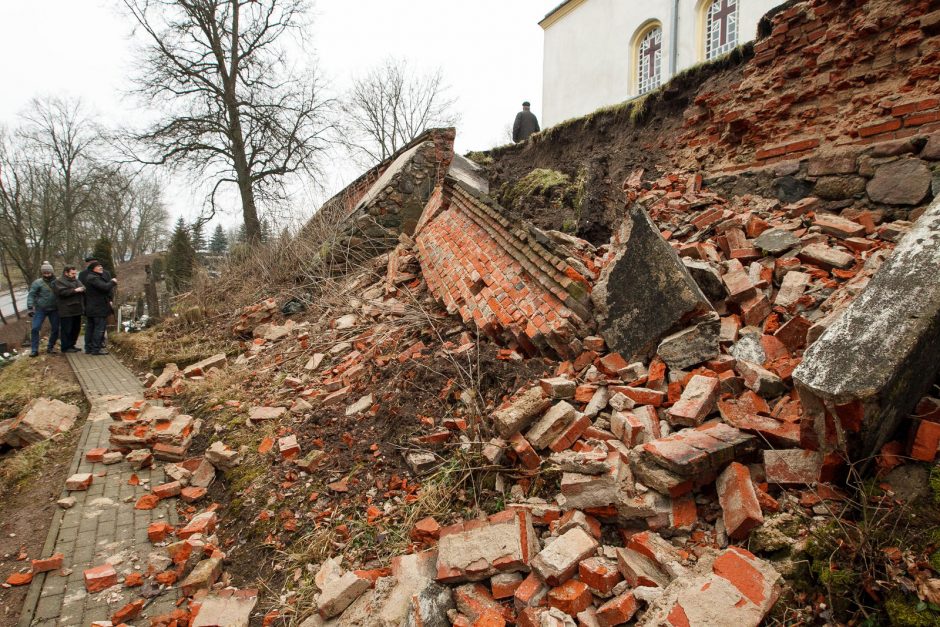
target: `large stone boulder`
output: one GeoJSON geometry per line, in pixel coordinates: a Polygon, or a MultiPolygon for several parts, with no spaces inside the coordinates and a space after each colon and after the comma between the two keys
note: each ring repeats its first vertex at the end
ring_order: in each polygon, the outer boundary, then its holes
{"type": "Polygon", "coordinates": [[[673,249],[662,236],[643,208],[638,205],[630,209],[615,238],[615,256],[604,268],[591,296],[598,317],[599,329],[610,350],[620,352],[625,358],[650,355],[663,337],[684,327],[693,319],[713,310],[707,298],[673,249]]]}
{"type": "Polygon", "coordinates": [[[897,205],[917,205],[925,199],[930,189],[931,179],[931,173],[926,163],[920,159],[912,158],[907,158],[881,165],[875,171],[875,176],[867,183],[867,192],[870,199],[875,202],[897,205]]]}
{"type": "Polygon", "coordinates": [[[808,349],[793,376],[804,410],[801,438],[804,447],[822,450],[845,450],[855,459],[867,458],[893,437],[901,423],[935,380],[940,364],[940,254],[940,202],[940,198],[933,202],[903,238],[863,291],[808,349]]]}

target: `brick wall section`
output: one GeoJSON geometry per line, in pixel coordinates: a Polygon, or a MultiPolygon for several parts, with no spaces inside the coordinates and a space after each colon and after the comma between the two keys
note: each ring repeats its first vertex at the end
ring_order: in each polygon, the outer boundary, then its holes
{"type": "MultiPolygon", "coordinates": [[[[684,115],[685,132],[680,136],[680,144],[692,148],[695,157],[714,171],[733,172],[803,158],[835,146],[864,145],[928,134],[940,130],[940,100],[937,96],[940,64],[940,6],[928,0],[848,2],[844,0],[810,0],[790,7],[772,16],[772,33],[754,44],[755,55],[743,72],[743,79],[731,89],[711,90],[706,82],[684,115]]],[[[660,147],[668,150],[673,139],[664,139],[660,147]]]]}
{"type": "Polygon", "coordinates": [[[580,353],[580,342],[577,338],[586,334],[591,324],[590,283],[561,256],[538,241],[530,231],[502,216],[494,202],[456,181],[448,179],[442,191],[438,190],[429,203],[416,236],[419,259],[430,290],[453,313],[458,313],[466,323],[472,322],[483,332],[517,347],[527,354],[546,352],[568,358],[580,353]]]}

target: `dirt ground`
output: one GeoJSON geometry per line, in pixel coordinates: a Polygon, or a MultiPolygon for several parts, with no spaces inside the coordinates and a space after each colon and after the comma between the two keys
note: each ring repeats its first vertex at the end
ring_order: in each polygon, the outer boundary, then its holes
{"type": "Polygon", "coordinates": [[[24,340],[27,336],[30,326],[30,321],[24,314],[21,319],[9,318],[7,324],[0,324],[0,343],[6,343],[9,349],[22,349],[24,340]]]}
{"type": "MultiPolygon", "coordinates": [[[[29,472],[29,479],[15,482],[15,486],[0,485],[0,583],[11,574],[29,566],[29,560],[47,556],[41,553],[62,489],[84,421],[84,407],[82,417],[65,436],[56,441],[34,445],[37,449],[0,454],[0,469],[12,463],[24,464],[23,468],[35,468],[42,472],[29,472]]],[[[67,361],[61,356],[44,356],[28,362],[33,373],[38,380],[52,379],[77,385],[77,381],[67,361]]],[[[29,587],[28,585],[11,588],[0,588],[0,625],[12,625],[16,623],[29,587]]],[[[4,379],[10,375],[0,369],[0,390],[4,389],[4,379]]],[[[74,402],[75,398],[71,394],[62,400],[74,402]]],[[[1,479],[6,473],[0,472],[1,479]]]]}

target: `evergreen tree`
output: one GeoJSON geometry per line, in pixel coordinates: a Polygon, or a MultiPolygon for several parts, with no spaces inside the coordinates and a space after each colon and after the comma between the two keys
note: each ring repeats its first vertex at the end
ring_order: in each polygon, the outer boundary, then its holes
{"type": "Polygon", "coordinates": [[[263,218],[261,222],[261,227],[260,240],[263,244],[271,240],[271,228],[270,224],[267,219],[268,218],[263,218]]]}
{"type": "Polygon", "coordinates": [[[190,231],[181,217],[177,223],[170,240],[167,257],[165,261],[165,272],[168,289],[173,293],[179,293],[188,288],[192,278],[196,259],[196,255],[190,237],[190,231]]]}
{"type": "Polygon", "coordinates": [[[228,239],[220,223],[215,229],[209,245],[210,252],[217,254],[224,254],[228,248],[228,239]]]}
{"type": "Polygon", "coordinates": [[[247,238],[246,231],[243,223],[238,228],[237,234],[235,240],[236,242],[241,243],[247,243],[247,238]]]}
{"type": "Polygon", "coordinates": [[[110,239],[106,237],[102,237],[95,242],[92,252],[92,256],[103,265],[104,269],[109,272],[112,278],[117,278],[112,252],[112,245],[110,239]]]}
{"type": "Polygon", "coordinates": [[[197,218],[192,225],[190,238],[193,249],[197,252],[204,250],[206,247],[206,241],[203,232],[203,222],[197,218]]]}

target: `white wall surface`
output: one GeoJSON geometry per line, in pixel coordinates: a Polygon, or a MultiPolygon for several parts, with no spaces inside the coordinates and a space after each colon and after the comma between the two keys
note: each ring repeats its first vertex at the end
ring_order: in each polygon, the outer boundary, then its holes
{"type": "MultiPolygon", "coordinates": [[[[556,22],[545,27],[544,38],[542,128],[589,113],[598,108],[615,104],[636,96],[635,76],[631,69],[635,61],[631,44],[638,32],[652,20],[658,20],[662,25],[663,32],[662,83],[669,81],[674,0],[586,0],[556,22]]],[[[704,45],[701,14],[702,0],[679,0],[676,69],[677,73],[704,60],[704,45]]],[[[738,44],[755,39],[758,21],[768,11],[783,0],[739,0],[738,44]]]]}

